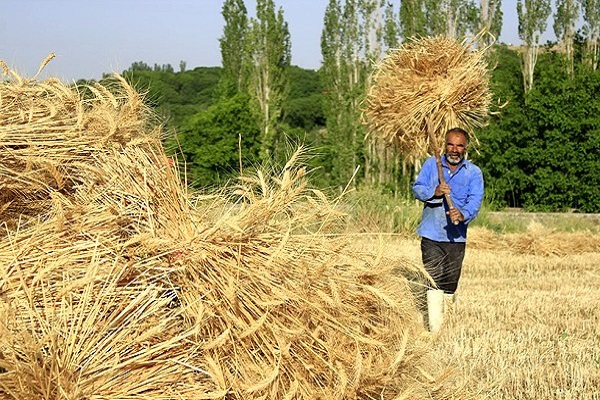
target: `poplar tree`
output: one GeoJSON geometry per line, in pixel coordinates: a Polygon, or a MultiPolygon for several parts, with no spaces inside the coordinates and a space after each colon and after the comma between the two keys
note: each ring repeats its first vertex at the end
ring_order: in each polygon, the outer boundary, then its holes
{"type": "Polygon", "coordinates": [[[357,96],[360,92],[361,69],[361,49],[363,49],[364,43],[359,22],[359,5],[357,0],[346,0],[342,14],[342,41],[341,84],[343,107],[341,111],[341,130],[338,134],[338,138],[345,141],[346,145],[341,152],[341,162],[337,165],[342,169],[339,173],[344,181],[348,181],[352,176],[353,172],[359,165],[359,134],[362,128],[358,123],[359,104],[357,96]]]}
{"type": "Polygon", "coordinates": [[[385,0],[359,0],[358,6],[362,22],[359,26],[359,33],[364,39],[364,55],[367,60],[377,61],[381,58],[383,49],[382,45],[383,31],[383,8],[385,5],[385,0]]]}
{"type": "Polygon", "coordinates": [[[337,131],[340,124],[342,100],[341,74],[342,54],[342,37],[341,14],[341,7],[340,0],[330,0],[325,11],[323,28],[321,36],[321,52],[323,60],[320,70],[321,78],[325,89],[324,93],[325,97],[325,111],[327,118],[327,126],[329,131],[337,131]]]}
{"type": "MultiPolygon", "coordinates": [[[[405,175],[407,166],[404,160],[399,153],[395,145],[381,142],[375,140],[371,140],[373,150],[371,152],[377,156],[378,183],[393,183],[394,190],[398,192],[397,178],[400,174],[405,175]],[[403,169],[399,170],[402,162],[403,169]]],[[[388,49],[393,49],[398,48],[400,36],[399,28],[399,20],[392,3],[388,2],[384,6],[383,38],[382,38],[384,47],[388,49]]]]}
{"type": "Polygon", "coordinates": [[[523,82],[525,93],[532,89],[534,78],[534,71],[538,56],[541,36],[546,30],[547,20],[551,12],[550,0],[518,0],[517,4],[518,24],[519,37],[524,41],[521,54],[523,82]]]}
{"type": "Polygon", "coordinates": [[[328,170],[332,178],[342,185],[350,179],[355,171],[363,167],[359,178],[365,177],[370,181],[381,179],[381,170],[378,169],[387,155],[369,141],[365,141],[365,128],[360,122],[360,113],[361,103],[367,87],[373,67],[381,58],[385,52],[387,43],[397,44],[397,24],[390,19],[395,17],[395,12],[384,0],[347,0],[343,3],[338,0],[330,0],[325,12],[321,43],[323,62],[320,72],[326,95],[325,99],[327,119],[327,138],[330,144],[330,166],[328,170]]]}
{"type": "MultiPolygon", "coordinates": [[[[372,65],[379,63],[389,42],[398,44],[397,30],[395,23],[395,15],[392,4],[382,0],[360,0],[358,4],[361,16],[360,31],[364,41],[364,62],[359,62],[362,72],[358,84],[362,93],[366,93],[366,88],[370,86],[371,73],[372,65]]],[[[364,176],[366,181],[373,184],[388,182],[391,178],[389,171],[391,151],[385,143],[380,142],[374,138],[364,141],[364,176]]],[[[364,137],[365,133],[362,127],[358,137],[364,137]]],[[[362,101],[362,96],[355,96],[357,101],[362,101]]]]}
{"type": "Polygon", "coordinates": [[[442,11],[445,15],[445,33],[447,37],[455,38],[458,37],[459,25],[459,20],[461,9],[466,2],[458,0],[445,0],[441,2],[442,6],[442,11]]]}
{"type": "Polygon", "coordinates": [[[479,17],[479,31],[484,31],[484,33],[481,37],[480,42],[484,47],[492,44],[500,35],[502,27],[502,21],[503,15],[501,7],[502,1],[500,0],[480,0],[479,17]]]}
{"type": "Polygon", "coordinates": [[[394,8],[393,3],[384,1],[385,3],[384,19],[383,38],[384,45],[389,49],[393,48],[397,48],[399,45],[400,32],[399,17],[396,13],[394,8]]]}
{"type": "Polygon", "coordinates": [[[357,162],[356,151],[356,130],[357,121],[353,107],[352,89],[356,86],[358,72],[353,61],[358,59],[360,46],[359,39],[358,13],[356,0],[349,0],[343,4],[338,0],[330,0],[326,8],[324,16],[324,25],[321,37],[321,49],[323,60],[322,66],[320,71],[325,93],[325,109],[327,124],[328,163],[327,170],[331,179],[337,182],[343,187],[351,177],[357,162]]]}
{"type": "Polygon", "coordinates": [[[477,8],[471,0],[423,0],[422,6],[425,18],[424,30],[428,36],[444,36],[452,38],[456,38],[464,36],[468,32],[473,32],[477,27],[477,8]]]}
{"type": "Polygon", "coordinates": [[[247,79],[244,68],[245,60],[246,35],[248,28],[248,22],[247,11],[243,0],[225,0],[221,12],[225,22],[224,27],[223,35],[219,40],[220,44],[222,63],[222,73],[220,83],[220,93],[226,97],[244,90],[247,79]]]}
{"type": "Polygon", "coordinates": [[[256,11],[256,19],[252,19],[248,40],[248,46],[249,92],[252,99],[261,131],[261,139],[260,158],[264,161],[270,160],[275,156],[278,149],[279,125],[282,115],[282,104],[289,91],[289,71],[291,60],[291,44],[288,26],[281,8],[276,12],[273,0],[257,0],[256,11]]]}
{"type": "Polygon", "coordinates": [[[428,33],[426,29],[427,21],[425,11],[424,0],[401,0],[399,13],[400,23],[400,31],[403,38],[406,39],[417,36],[426,36],[428,33]]]}
{"type": "Polygon", "coordinates": [[[426,21],[425,30],[428,36],[432,36],[447,35],[446,17],[445,13],[446,4],[449,0],[424,0],[423,4],[426,21]]]}
{"type": "Polygon", "coordinates": [[[554,22],[553,26],[556,37],[562,45],[565,53],[565,57],[567,61],[566,66],[566,72],[572,79],[574,71],[573,46],[575,31],[575,25],[578,19],[579,15],[578,5],[575,0],[556,0],[556,12],[554,18],[554,22]]]}
{"type": "Polygon", "coordinates": [[[599,51],[600,25],[600,0],[580,0],[583,11],[583,18],[585,22],[584,27],[584,33],[586,36],[589,61],[594,71],[598,68],[599,51]]]}

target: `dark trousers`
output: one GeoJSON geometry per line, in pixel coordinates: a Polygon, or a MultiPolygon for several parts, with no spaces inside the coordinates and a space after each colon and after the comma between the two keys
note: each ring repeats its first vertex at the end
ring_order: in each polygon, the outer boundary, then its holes
{"type": "Polygon", "coordinates": [[[465,243],[436,242],[426,238],[422,238],[421,243],[421,249],[423,265],[428,273],[433,279],[438,289],[444,290],[445,293],[453,294],[457,288],[461,272],[466,247],[465,243]]]}

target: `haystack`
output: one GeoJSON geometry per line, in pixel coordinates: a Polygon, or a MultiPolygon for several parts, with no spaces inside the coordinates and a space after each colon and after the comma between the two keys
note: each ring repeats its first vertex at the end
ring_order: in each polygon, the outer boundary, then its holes
{"type": "Polygon", "coordinates": [[[469,131],[484,124],[488,116],[491,97],[488,85],[489,73],[485,56],[485,49],[475,49],[473,45],[475,41],[467,39],[461,42],[451,38],[441,36],[437,37],[411,38],[399,48],[390,51],[387,55],[375,68],[372,79],[372,83],[364,103],[364,117],[370,134],[388,143],[395,143],[401,153],[409,159],[421,159],[426,155],[443,148],[445,131],[453,127],[460,127],[469,131]]]}
{"type": "Polygon", "coordinates": [[[482,227],[474,227],[472,231],[471,246],[476,249],[503,251],[513,254],[523,255],[564,257],[575,254],[595,253],[600,252],[600,242],[597,234],[590,232],[562,232],[558,230],[546,227],[538,222],[534,221],[527,226],[526,232],[518,233],[498,233],[482,227]]]}
{"type": "Polygon", "coordinates": [[[116,75],[113,88],[96,84],[85,93],[52,79],[41,82],[13,76],[0,84],[0,147],[5,155],[0,161],[3,227],[0,242],[0,399],[368,399],[435,399],[464,398],[463,393],[445,384],[444,372],[429,355],[429,349],[407,281],[390,269],[415,268],[409,265],[396,265],[376,254],[355,254],[344,237],[326,235],[326,224],[339,217],[323,194],[308,187],[304,171],[293,156],[280,173],[245,177],[238,185],[207,196],[195,196],[182,183],[176,163],[170,163],[161,145],[161,128],[136,91],[116,75]]]}

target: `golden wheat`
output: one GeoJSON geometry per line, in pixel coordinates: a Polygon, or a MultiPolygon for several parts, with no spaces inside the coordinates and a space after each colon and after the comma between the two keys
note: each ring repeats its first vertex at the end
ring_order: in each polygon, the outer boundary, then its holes
{"type": "Polygon", "coordinates": [[[466,39],[462,42],[446,37],[409,38],[399,49],[392,49],[374,70],[373,79],[363,106],[363,115],[370,134],[388,143],[394,143],[402,154],[411,159],[418,159],[427,154],[432,154],[432,149],[443,149],[444,133],[454,126],[469,130],[486,124],[491,100],[491,93],[489,89],[489,74],[484,49],[473,49],[475,39],[466,39]]]}
{"type": "Polygon", "coordinates": [[[404,266],[391,264],[388,257],[357,253],[348,246],[350,237],[326,235],[325,228],[341,215],[321,192],[309,188],[300,150],[281,171],[260,171],[243,177],[237,186],[226,187],[209,196],[192,197],[161,146],[162,128],[133,87],[117,76],[113,88],[97,84],[84,92],[51,79],[41,82],[17,77],[0,85],[3,118],[0,131],[2,193],[3,229],[0,238],[0,311],[2,315],[0,350],[0,399],[220,399],[286,398],[303,399],[362,398],[465,399],[464,391],[447,383],[446,368],[429,355],[430,337],[425,334],[406,277],[390,272],[404,266]]]}

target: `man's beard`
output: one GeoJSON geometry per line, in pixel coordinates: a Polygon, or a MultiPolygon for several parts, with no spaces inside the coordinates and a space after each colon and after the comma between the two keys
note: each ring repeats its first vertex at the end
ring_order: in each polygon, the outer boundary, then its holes
{"type": "Polygon", "coordinates": [[[446,158],[448,163],[451,165],[456,165],[460,164],[463,160],[464,159],[464,155],[458,155],[454,156],[449,154],[446,154],[446,158]]]}

